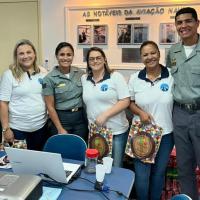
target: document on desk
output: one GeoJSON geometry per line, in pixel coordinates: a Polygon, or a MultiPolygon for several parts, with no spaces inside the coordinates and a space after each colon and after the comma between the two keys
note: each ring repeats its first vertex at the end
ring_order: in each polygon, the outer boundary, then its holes
{"type": "Polygon", "coordinates": [[[42,197],[38,200],[57,200],[62,190],[61,188],[44,187],[43,188],[43,192],[42,197]]]}

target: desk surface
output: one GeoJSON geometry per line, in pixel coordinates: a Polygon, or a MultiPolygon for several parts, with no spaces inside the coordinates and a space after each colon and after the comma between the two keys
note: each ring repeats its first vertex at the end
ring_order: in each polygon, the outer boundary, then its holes
{"type": "MultiPolygon", "coordinates": [[[[134,173],[130,170],[122,168],[113,167],[112,170],[111,174],[107,174],[105,175],[104,184],[109,187],[110,187],[111,190],[115,190],[121,192],[126,196],[129,196],[134,182],[134,173]]],[[[67,200],[81,200],[79,199],[88,200],[99,200],[106,199],[101,192],[97,191],[93,192],[79,192],[71,190],[64,188],[61,194],[58,199],[63,200],[67,198],[67,200]]],[[[95,185],[85,180],[79,178],[67,186],[73,188],[89,190],[93,190],[95,185]]],[[[111,200],[118,200],[125,199],[124,197],[120,196],[114,192],[110,191],[108,193],[104,192],[105,195],[111,200]]],[[[95,182],[95,174],[86,174],[83,169],[81,176],[82,177],[88,179],[93,182],[95,182]]]]}
{"type": "MultiPolygon", "coordinates": [[[[120,196],[115,192],[111,191],[107,192],[104,192],[104,196],[101,192],[97,191],[91,192],[81,191],[77,191],[71,190],[66,187],[68,187],[85,190],[94,190],[94,184],[93,184],[86,180],[80,179],[82,178],[78,178],[64,188],[63,188],[58,200],[89,200],[101,200],[105,199],[114,200],[120,200],[125,199],[124,197],[120,196]]],[[[130,194],[134,181],[135,176],[133,172],[130,170],[122,168],[114,167],[113,166],[111,174],[106,174],[104,180],[104,184],[110,188],[112,190],[118,191],[123,193],[127,198],[130,194]]],[[[87,179],[93,182],[93,183],[96,181],[95,176],[95,174],[91,174],[85,173],[83,169],[80,177],[87,179]]],[[[0,169],[0,171],[9,171],[11,170],[0,169]]],[[[4,152],[0,152],[0,156],[2,156],[4,152]]],[[[64,162],[68,161],[69,160],[64,160],[64,162]]]]}

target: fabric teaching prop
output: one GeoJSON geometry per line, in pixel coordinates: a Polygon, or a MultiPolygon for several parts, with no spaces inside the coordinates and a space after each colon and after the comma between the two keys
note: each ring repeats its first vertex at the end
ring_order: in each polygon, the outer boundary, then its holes
{"type": "Polygon", "coordinates": [[[92,123],[90,125],[89,142],[89,148],[93,148],[98,150],[99,152],[99,157],[97,158],[102,159],[104,157],[112,154],[112,138],[113,140],[112,132],[111,130],[105,127],[98,127],[96,124],[92,123]]]}
{"type": "Polygon", "coordinates": [[[154,163],[155,158],[159,148],[161,140],[163,129],[160,127],[156,125],[152,124],[143,124],[139,121],[134,121],[132,125],[131,126],[128,138],[125,153],[131,157],[137,158],[141,160],[142,162],[147,163],[154,163]]]}

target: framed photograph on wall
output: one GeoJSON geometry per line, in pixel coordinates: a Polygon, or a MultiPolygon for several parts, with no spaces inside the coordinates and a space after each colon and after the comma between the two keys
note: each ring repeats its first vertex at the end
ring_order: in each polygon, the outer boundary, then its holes
{"type": "Polygon", "coordinates": [[[80,44],[91,44],[91,38],[92,30],[92,26],[90,25],[78,25],[77,28],[77,34],[78,32],[77,37],[77,43],[80,44]]]}
{"type": "Polygon", "coordinates": [[[159,29],[159,43],[162,44],[173,44],[177,42],[178,38],[178,36],[176,32],[176,28],[174,23],[161,23],[159,29]]]}
{"type": "Polygon", "coordinates": [[[133,25],[129,24],[117,24],[117,44],[131,44],[131,26],[133,25]]]}
{"type": "Polygon", "coordinates": [[[132,43],[135,44],[140,44],[147,40],[148,40],[149,34],[149,28],[147,24],[133,24],[132,29],[133,29],[132,33],[133,31],[132,38],[132,43]]]}
{"type": "Polygon", "coordinates": [[[108,26],[106,25],[93,25],[93,44],[107,44],[108,36],[108,26]]]}

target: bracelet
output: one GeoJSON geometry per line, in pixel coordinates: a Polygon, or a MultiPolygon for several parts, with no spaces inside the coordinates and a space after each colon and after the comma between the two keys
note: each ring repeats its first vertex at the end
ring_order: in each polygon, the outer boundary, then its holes
{"type": "Polygon", "coordinates": [[[4,128],[2,129],[2,133],[4,133],[9,129],[11,128],[9,127],[4,128]]]}

